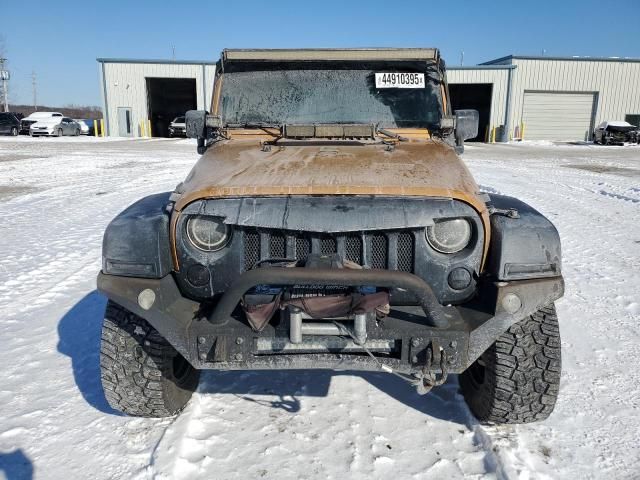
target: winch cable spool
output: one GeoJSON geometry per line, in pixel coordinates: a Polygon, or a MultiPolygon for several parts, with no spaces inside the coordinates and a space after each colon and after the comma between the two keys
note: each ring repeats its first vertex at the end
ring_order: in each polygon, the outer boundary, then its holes
{"type": "Polygon", "coordinates": [[[435,386],[443,385],[447,380],[448,372],[446,366],[446,351],[438,346],[432,341],[432,345],[439,350],[440,359],[441,376],[439,380],[431,371],[431,367],[433,360],[433,350],[431,346],[427,350],[427,361],[421,371],[411,376],[395,371],[392,367],[381,362],[364,344],[360,343],[350,330],[335,320],[333,322],[342,333],[347,335],[369,355],[377,364],[382,371],[392,374],[407,382],[414,387],[419,395],[425,395],[435,386]]]}

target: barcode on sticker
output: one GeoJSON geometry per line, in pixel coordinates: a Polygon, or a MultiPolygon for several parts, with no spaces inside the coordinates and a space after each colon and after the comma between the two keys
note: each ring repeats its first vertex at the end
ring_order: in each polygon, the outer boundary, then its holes
{"type": "Polygon", "coordinates": [[[375,73],[375,84],[376,88],[425,88],[425,75],[422,73],[408,73],[394,72],[392,73],[375,73]]]}

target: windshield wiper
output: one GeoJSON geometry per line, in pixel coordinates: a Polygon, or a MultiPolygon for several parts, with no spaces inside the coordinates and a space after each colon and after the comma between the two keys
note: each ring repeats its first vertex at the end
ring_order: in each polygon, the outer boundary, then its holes
{"type": "Polygon", "coordinates": [[[399,135],[386,129],[377,128],[376,131],[377,134],[382,134],[388,137],[396,139],[399,141],[408,141],[408,138],[399,135]]]}
{"type": "Polygon", "coordinates": [[[225,128],[245,128],[252,129],[252,128],[256,129],[275,128],[280,129],[283,127],[279,124],[275,124],[263,122],[247,122],[243,123],[229,123],[225,125],[225,128]]]}

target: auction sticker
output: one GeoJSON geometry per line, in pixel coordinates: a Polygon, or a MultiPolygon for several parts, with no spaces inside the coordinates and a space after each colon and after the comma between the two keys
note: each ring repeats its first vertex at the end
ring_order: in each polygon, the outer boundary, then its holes
{"type": "Polygon", "coordinates": [[[396,72],[394,73],[375,73],[375,84],[376,88],[425,88],[425,73],[402,73],[396,72]]]}

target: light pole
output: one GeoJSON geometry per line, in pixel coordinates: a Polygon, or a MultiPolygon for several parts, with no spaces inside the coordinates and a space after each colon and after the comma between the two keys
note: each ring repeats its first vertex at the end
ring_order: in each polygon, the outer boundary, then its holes
{"type": "Polygon", "coordinates": [[[32,76],[31,74],[32,80],[33,101],[34,111],[37,111],[37,91],[36,76],[35,71],[32,71],[32,76]]]}
{"type": "Polygon", "coordinates": [[[7,81],[11,77],[8,71],[4,70],[4,64],[7,58],[0,58],[0,79],[2,80],[3,100],[4,111],[7,112],[9,111],[8,106],[8,100],[7,81]]]}

